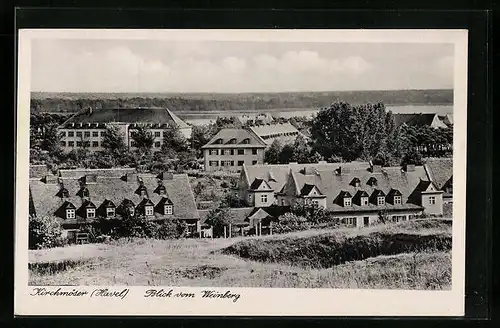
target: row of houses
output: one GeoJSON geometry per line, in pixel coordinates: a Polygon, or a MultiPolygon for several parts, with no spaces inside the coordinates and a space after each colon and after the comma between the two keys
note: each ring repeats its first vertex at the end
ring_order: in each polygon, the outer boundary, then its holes
{"type": "MultiPolygon", "coordinates": [[[[234,218],[233,226],[243,230],[254,229],[256,233],[286,211],[297,202],[310,202],[322,207],[335,218],[347,225],[358,227],[369,226],[377,223],[381,213],[393,221],[408,220],[423,213],[431,215],[443,215],[443,204],[452,202],[452,170],[451,159],[431,159],[424,166],[382,167],[363,162],[337,164],[333,163],[266,165],[262,164],[249,165],[243,164],[236,193],[247,207],[230,210],[234,218]]],[[[82,226],[99,219],[120,220],[127,216],[141,215],[150,220],[178,219],[186,223],[188,234],[196,236],[211,236],[211,227],[206,224],[207,210],[199,210],[187,175],[166,172],[156,175],[138,172],[131,168],[99,169],[75,169],[61,170],[55,175],[50,174],[45,167],[33,165],[30,169],[29,202],[31,216],[56,216],[70,239],[74,239],[82,226]]]]}

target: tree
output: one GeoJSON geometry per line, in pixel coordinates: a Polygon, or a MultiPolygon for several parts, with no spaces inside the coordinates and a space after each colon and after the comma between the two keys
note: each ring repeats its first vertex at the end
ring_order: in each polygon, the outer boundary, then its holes
{"type": "Polygon", "coordinates": [[[306,218],[307,221],[314,224],[325,222],[328,220],[328,215],[323,207],[315,203],[311,203],[304,201],[298,201],[291,207],[291,212],[297,216],[306,218]]]}
{"type": "Polygon", "coordinates": [[[29,216],[29,249],[33,249],[48,248],[60,246],[64,244],[64,240],[62,236],[62,229],[60,223],[56,217],[52,216],[41,217],[37,217],[29,216]]]}
{"type": "Polygon", "coordinates": [[[108,125],[105,130],[102,142],[102,147],[111,153],[116,155],[121,154],[126,150],[126,145],[124,141],[124,137],[117,126],[108,125]]]}
{"type": "Polygon", "coordinates": [[[316,151],[314,151],[310,157],[309,160],[310,163],[317,163],[324,160],[323,156],[322,156],[316,151]]]}
{"type": "Polygon", "coordinates": [[[57,128],[57,124],[50,124],[48,125],[44,125],[41,127],[40,144],[40,148],[47,151],[51,153],[57,152],[60,148],[60,143],[62,135],[57,128]]]}
{"type": "Polygon", "coordinates": [[[131,135],[132,139],[134,142],[136,147],[142,152],[149,152],[151,149],[154,143],[154,135],[143,126],[138,126],[135,130],[131,135]]]}
{"type": "Polygon", "coordinates": [[[404,168],[407,164],[422,165],[423,163],[421,153],[415,147],[411,147],[404,155],[401,164],[404,168]]]}
{"type": "Polygon", "coordinates": [[[279,163],[279,159],[280,153],[282,149],[282,145],[278,139],[275,139],[268,149],[265,152],[264,158],[264,162],[270,164],[277,164],[279,163]]]}
{"type": "Polygon", "coordinates": [[[163,152],[170,150],[177,152],[183,152],[188,150],[189,146],[187,140],[181,132],[177,127],[171,127],[163,131],[163,143],[161,148],[163,152]]]}
{"type": "Polygon", "coordinates": [[[296,138],[294,143],[293,146],[293,153],[292,160],[299,163],[309,163],[310,161],[310,148],[307,144],[306,140],[303,136],[299,134],[296,138]]]}
{"type": "Polygon", "coordinates": [[[215,125],[213,124],[210,124],[206,125],[197,125],[193,126],[191,140],[191,145],[194,150],[198,152],[200,152],[202,146],[203,146],[208,143],[209,140],[215,135],[217,131],[215,125]]]}
{"type": "Polygon", "coordinates": [[[225,226],[227,226],[233,222],[233,217],[229,208],[222,206],[212,209],[208,213],[205,222],[209,225],[213,227],[214,234],[221,235],[225,226]]]}
{"type": "Polygon", "coordinates": [[[294,153],[294,147],[288,144],[284,146],[283,147],[279,155],[279,163],[282,164],[287,164],[292,160],[294,153]]]}

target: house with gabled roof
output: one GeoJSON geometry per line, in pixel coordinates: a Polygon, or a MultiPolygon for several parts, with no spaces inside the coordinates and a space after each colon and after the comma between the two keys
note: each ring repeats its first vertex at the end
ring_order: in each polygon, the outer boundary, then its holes
{"type": "Polygon", "coordinates": [[[396,126],[398,127],[403,125],[412,126],[417,126],[419,127],[424,126],[428,126],[434,128],[446,128],[452,125],[449,116],[445,116],[439,115],[435,113],[423,113],[401,114],[393,114],[396,126]]]}
{"type": "Polygon", "coordinates": [[[204,165],[205,171],[215,171],[219,170],[234,171],[240,171],[243,165],[254,165],[263,163],[265,149],[267,145],[263,140],[250,129],[231,129],[227,128],[221,130],[206,144],[202,148],[204,159],[204,165]]]}
{"type": "Polygon", "coordinates": [[[186,138],[191,139],[192,127],[185,122],[167,108],[147,107],[140,108],[109,108],[95,109],[89,108],[83,109],[73,115],[60,125],[58,129],[62,136],[60,143],[61,148],[66,151],[70,151],[76,148],[86,148],[92,151],[99,151],[104,149],[102,143],[104,138],[104,134],[108,126],[116,126],[121,133],[124,139],[125,144],[131,149],[135,148],[132,136],[139,126],[145,127],[151,132],[154,137],[153,147],[159,150],[164,141],[163,139],[165,130],[174,129],[178,129],[186,138]]]}
{"type": "Polygon", "coordinates": [[[425,162],[424,166],[431,181],[435,184],[438,189],[443,191],[443,197],[445,202],[452,202],[453,198],[453,158],[427,158],[425,162]]]}
{"type": "Polygon", "coordinates": [[[106,170],[104,175],[98,170],[83,170],[76,174],[70,170],[60,170],[58,175],[41,178],[30,178],[30,214],[37,216],[54,216],[58,218],[63,228],[67,231],[70,238],[74,238],[75,234],[84,226],[97,220],[120,220],[126,217],[144,216],[147,220],[160,221],[175,219],[183,221],[187,224],[190,232],[195,233],[200,232],[199,215],[197,210],[194,196],[186,174],[179,174],[165,173],[157,175],[126,170],[106,170]]]}
{"type": "Polygon", "coordinates": [[[376,223],[381,215],[395,221],[407,220],[423,213],[434,215],[443,215],[443,192],[434,185],[423,166],[408,165],[407,167],[382,167],[368,163],[335,163],[299,164],[292,163],[287,165],[280,165],[249,167],[245,167],[240,176],[240,197],[245,200],[247,195],[258,191],[253,188],[266,182],[272,188],[275,200],[273,204],[278,206],[289,207],[299,202],[314,203],[326,209],[332,216],[342,220],[347,224],[359,227],[366,226],[376,223]],[[265,180],[270,169],[278,179],[274,181],[265,180]]]}
{"type": "Polygon", "coordinates": [[[290,123],[273,123],[261,124],[249,127],[252,131],[266,142],[267,146],[270,146],[277,139],[282,145],[294,143],[296,138],[300,135],[306,139],[308,138],[304,135],[295,127],[290,123]]]}

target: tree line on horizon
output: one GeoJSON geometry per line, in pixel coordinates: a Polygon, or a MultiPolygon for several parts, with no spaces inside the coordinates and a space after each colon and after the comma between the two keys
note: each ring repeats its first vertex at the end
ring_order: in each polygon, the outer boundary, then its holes
{"type": "Polygon", "coordinates": [[[237,111],[260,110],[280,108],[321,108],[339,101],[356,104],[369,103],[375,99],[379,102],[389,105],[440,105],[453,103],[453,90],[397,90],[395,91],[364,91],[322,92],[275,93],[261,94],[212,94],[204,95],[200,94],[167,96],[163,97],[155,96],[114,97],[104,98],[93,97],[88,94],[82,94],[80,98],[53,95],[46,98],[32,97],[30,107],[32,113],[50,112],[73,113],[85,108],[91,107],[95,109],[108,108],[143,107],[166,107],[176,111],[237,111]]]}

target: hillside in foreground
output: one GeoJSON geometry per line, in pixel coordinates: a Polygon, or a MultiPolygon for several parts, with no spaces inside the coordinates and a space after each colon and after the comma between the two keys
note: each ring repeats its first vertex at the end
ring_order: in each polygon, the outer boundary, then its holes
{"type": "Polygon", "coordinates": [[[270,93],[242,93],[234,94],[200,93],[62,93],[32,92],[31,107],[32,112],[74,112],[89,106],[96,108],[143,107],[167,107],[177,111],[237,111],[286,108],[319,108],[327,106],[334,102],[341,101],[354,104],[370,102],[374,103],[381,102],[387,105],[397,106],[412,105],[453,105],[453,90],[449,89],[441,90],[399,90],[377,91],[344,91],[310,92],[270,93]]]}
{"type": "MultiPolygon", "coordinates": [[[[407,222],[392,226],[380,226],[362,230],[350,229],[307,231],[282,235],[225,239],[135,240],[121,240],[106,244],[95,244],[79,245],[29,252],[30,270],[29,285],[160,285],[183,286],[311,288],[365,288],[406,289],[451,289],[451,251],[446,245],[451,242],[451,225],[442,221],[433,220],[426,223],[407,222]],[[428,240],[434,238],[444,241],[441,248],[429,244],[425,247],[415,247],[390,255],[379,255],[332,266],[315,268],[282,261],[269,262],[250,259],[223,251],[242,243],[262,244],[264,248],[271,249],[270,244],[301,240],[306,242],[295,246],[319,247],[314,241],[319,236],[332,236],[339,240],[340,235],[346,237],[367,236],[375,233],[422,236],[428,240]]],[[[298,254],[304,251],[298,247],[298,254]]]]}

